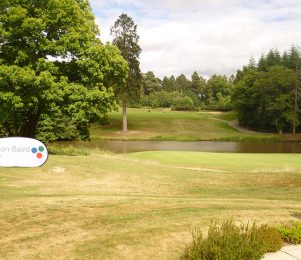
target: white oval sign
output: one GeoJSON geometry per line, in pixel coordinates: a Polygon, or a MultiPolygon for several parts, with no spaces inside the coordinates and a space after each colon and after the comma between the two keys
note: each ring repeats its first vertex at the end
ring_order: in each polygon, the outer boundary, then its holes
{"type": "Polygon", "coordinates": [[[35,139],[19,137],[10,137],[6,138],[0,138],[0,167],[38,167],[43,165],[47,160],[48,156],[48,152],[46,146],[41,142],[35,139]]]}

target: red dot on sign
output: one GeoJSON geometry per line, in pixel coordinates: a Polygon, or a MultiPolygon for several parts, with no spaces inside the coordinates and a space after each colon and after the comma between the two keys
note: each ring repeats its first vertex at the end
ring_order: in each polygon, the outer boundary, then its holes
{"type": "Polygon", "coordinates": [[[42,158],[42,154],[40,153],[38,153],[37,155],[37,159],[38,157],[39,159],[42,158]]]}

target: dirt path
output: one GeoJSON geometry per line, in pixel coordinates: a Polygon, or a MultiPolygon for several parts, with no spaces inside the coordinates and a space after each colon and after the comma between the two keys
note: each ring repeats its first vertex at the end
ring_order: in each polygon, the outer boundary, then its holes
{"type": "Polygon", "coordinates": [[[228,121],[222,120],[225,122],[230,126],[235,129],[239,131],[244,133],[261,134],[273,134],[271,133],[264,133],[251,130],[248,129],[243,127],[239,126],[238,120],[228,121]]]}
{"type": "Polygon", "coordinates": [[[251,130],[241,126],[240,127],[237,119],[235,120],[229,121],[218,118],[213,118],[211,119],[217,120],[223,122],[227,124],[231,127],[239,131],[240,132],[254,134],[274,134],[272,133],[265,133],[251,130]]]}

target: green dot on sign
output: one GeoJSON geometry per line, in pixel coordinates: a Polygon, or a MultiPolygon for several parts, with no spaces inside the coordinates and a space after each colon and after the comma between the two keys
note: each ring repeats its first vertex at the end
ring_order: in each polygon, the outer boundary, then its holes
{"type": "Polygon", "coordinates": [[[45,151],[44,150],[44,147],[42,146],[41,146],[37,149],[41,152],[45,151]]]}

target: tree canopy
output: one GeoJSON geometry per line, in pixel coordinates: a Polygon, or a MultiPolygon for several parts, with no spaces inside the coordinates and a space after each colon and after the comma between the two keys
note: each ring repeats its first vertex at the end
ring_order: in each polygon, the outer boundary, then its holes
{"type": "Polygon", "coordinates": [[[109,44],[103,45],[98,38],[99,31],[88,1],[84,0],[47,0],[43,1],[31,0],[3,0],[0,4],[0,111],[2,115],[0,119],[0,133],[5,136],[20,136],[37,137],[45,141],[61,139],[89,139],[88,127],[91,120],[103,117],[116,106],[113,91],[111,87],[115,82],[124,83],[127,76],[127,65],[117,48],[109,44]]]}

